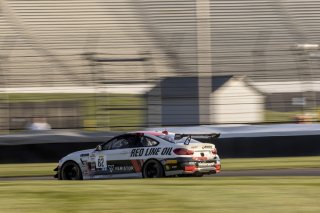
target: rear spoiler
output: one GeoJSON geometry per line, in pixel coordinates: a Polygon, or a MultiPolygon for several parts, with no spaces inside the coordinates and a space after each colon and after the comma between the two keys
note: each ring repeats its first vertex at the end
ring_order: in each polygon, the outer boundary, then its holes
{"type": "Polygon", "coordinates": [[[199,138],[205,137],[211,139],[218,138],[220,135],[220,133],[211,133],[207,134],[175,134],[174,140],[179,140],[185,137],[187,137],[184,143],[186,145],[188,145],[190,142],[192,137],[199,138]]]}

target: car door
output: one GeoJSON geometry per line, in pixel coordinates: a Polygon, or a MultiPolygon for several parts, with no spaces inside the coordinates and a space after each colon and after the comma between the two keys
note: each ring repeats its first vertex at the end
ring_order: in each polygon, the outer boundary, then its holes
{"type": "Polygon", "coordinates": [[[119,136],[111,140],[102,146],[102,151],[97,151],[95,161],[96,168],[95,175],[97,176],[101,175],[106,176],[111,176],[115,177],[120,176],[125,176],[130,174],[134,174],[136,172],[134,167],[130,159],[131,151],[133,146],[137,143],[139,143],[139,138],[135,135],[129,134],[119,136]]]}

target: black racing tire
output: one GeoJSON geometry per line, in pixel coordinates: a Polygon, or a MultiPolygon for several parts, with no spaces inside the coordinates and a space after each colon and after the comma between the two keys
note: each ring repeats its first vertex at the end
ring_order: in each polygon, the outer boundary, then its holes
{"type": "Polygon", "coordinates": [[[144,165],[142,169],[142,174],[143,178],[160,178],[165,176],[164,170],[163,167],[159,161],[151,159],[152,160],[147,161],[144,165]]]}
{"type": "Polygon", "coordinates": [[[196,173],[192,176],[197,177],[203,177],[205,175],[202,173],[196,173]]]}
{"type": "Polygon", "coordinates": [[[81,170],[79,166],[76,162],[72,161],[66,161],[68,162],[64,163],[61,169],[60,175],[60,179],[63,180],[81,180],[83,179],[81,170]]]}

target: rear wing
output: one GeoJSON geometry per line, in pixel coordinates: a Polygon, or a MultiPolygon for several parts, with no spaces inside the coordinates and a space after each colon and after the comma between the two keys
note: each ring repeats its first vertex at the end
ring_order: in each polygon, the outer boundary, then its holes
{"type": "Polygon", "coordinates": [[[211,140],[219,137],[220,135],[220,133],[211,133],[207,134],[175,134],[174,140],[179,140],[185,137],[187,137],[184,143],[186,145],[188,145],[190,142],[192,137],[199,138],[207,138],[211,140]]]}

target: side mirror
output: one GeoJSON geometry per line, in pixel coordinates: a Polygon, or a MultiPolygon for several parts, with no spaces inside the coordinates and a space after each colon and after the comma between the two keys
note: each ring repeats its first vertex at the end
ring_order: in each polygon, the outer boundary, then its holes
{"type": "Polygon", "coordinates": [[[96,147],[96,151],[102,151],[102,147],[103,146],[99,145],[96,147]]]}

